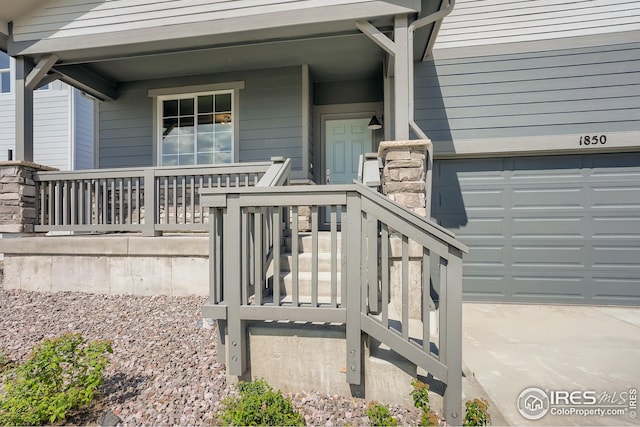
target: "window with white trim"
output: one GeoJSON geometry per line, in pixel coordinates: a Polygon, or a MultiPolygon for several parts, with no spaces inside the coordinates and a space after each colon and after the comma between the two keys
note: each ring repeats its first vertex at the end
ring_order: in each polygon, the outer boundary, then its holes
{"type": "Polygon", "coordinates": [[[0,93],[10,93],[11,89],[11,76],[10,57],[6,54],[4,52],[0,52],[0,93]]]}
{"type": "Polygon", "coordinates": [[[158,97],[160,135],[159,160],[160,166],[192,165],[199,164],[232,163],[233,159],[234,142],[233,91],[222,91],[162,96],[158,97]]]}

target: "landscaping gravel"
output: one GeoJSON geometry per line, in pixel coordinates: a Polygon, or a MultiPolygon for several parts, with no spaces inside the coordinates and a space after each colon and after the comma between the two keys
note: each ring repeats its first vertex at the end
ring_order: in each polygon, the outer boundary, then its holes
{"type": "MultiPolygon", "coordinates": [[[[202,323],[200,310],[205,299],[200,297],[136,296],[112,296],[65,292],[52,294],[10,290],[4,290],[0,283],[0,348],[11,360],[20,361],[26,357],[33,346],[46,338],[57,336],[67,332],[80,333],[89,339],[112,340],[114,353],[110,357],[102,398],[92,412],[78,420],[82,424],[96,424],[98,415],[111,412],[119,417],[120,425],[214,425],[223,398],[234,393],[234,387],[227,383],[224,365],[216,360],[216,330],[202,323]]],[[[361,399],[322,395],[316,392],[302,390],[291,396],[295,407],[303,412],[308,425],[370,425],[365,413],[367,402],[361,399]]],[[[399,419],[401,425],[418,425],[420,418],[418,410],[392,406],[390,412],[399,419]]]]}

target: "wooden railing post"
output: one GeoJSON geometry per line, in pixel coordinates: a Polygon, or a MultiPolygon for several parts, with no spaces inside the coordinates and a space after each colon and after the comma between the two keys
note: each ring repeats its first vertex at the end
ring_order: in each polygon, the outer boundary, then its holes
{"type": "Polygon", "coordinates": [[[241,212],[239,194],[227,194],[227,207],[223,214],[224,235],[223,240],[223,287],[222,292],[227,306],[228,356],[227,367],[230,375],[242,376],[246,370],[246,322],[240,318],[240,308],[242,300],[241,289],[241,276],[242,272],[241,261],[243,256],[240,237],[242,232],[241,212]]]}
{"type": "Polygon", "coordinates": [[[444,337],[446,352],[442,357],[447,369],[446,389],[444,395],[444,416],[448,425],[455,426],[462,426],[462,316],[462,274],[463,268],[461,251],[450,246],[447,268],[446,281],[440,284],[446,288],[446,300],[439,303],[446,305],[446,312],[445,316],[446,330],[444,337]]]}
{"type": "Polygon", "coordinates": [[[362,373],[362,347],[360,318],[361,314],[361,292],[365,292],[361,288],[361,262],[362,250],[360,246],[362,237],[362,223],[361,200],[358,194],[350,191],[347,195],[347,222],[343,229],[346,233],[347,244],[346,253],[342,253],[343,257],[347,256],[347,281],[341,286],[347,286],[347,300],[346,304],[347,310],[346,336],[347,352],[347,380],[350,385],[361,385],[362,373]]]}
{"type": "Polygon", "coordinates": [[[156,230],[158,198],[159,194],[156,194],[155,169],[153,168],[146,168],[144,171],[144,203],[145,213],[143,230],[142,232],[143,236],[153,237],[162,235],[160,234],[162,233],[156,230]]]}

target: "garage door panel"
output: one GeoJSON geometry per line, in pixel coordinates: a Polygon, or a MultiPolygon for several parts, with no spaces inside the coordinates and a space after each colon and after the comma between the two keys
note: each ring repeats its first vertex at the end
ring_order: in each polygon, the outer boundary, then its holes
{"type": "Polygon", "coordinates": [[[594,284],[593,299],[602,304],[614,304],[618,301],[624,301],[623,304],[632,305],[640,305],[640,295],[638,295],[638,283],[640,280],[640,274],[633,277],[622,276],[622,277],[617,276],[613,273],[607,273],[597,272],[593,279],[594,284]]]}
{"type": "Polygon", "coordinates": [[[519,217],[513,218],[511,234],[515,238],[532,238],[536,239],[545,238],[553,239],[564,238],[582,238],[582,234],[584,226],[584,216],[560,217],[544,217],[528,216],[526,217],[519,217]]]}
{"type": "Polygon", "coordinates": [[[505,248],[503,245],[484,245],[480,246],[471,244],[469,255],[465,255],[465,261],[467,266],[486,266],[491,267],[504,268],[505,248]]]}
{"type": "Polygon", "coordinates": [[[483,271],[471,271],[465,273],[463,277],[463,281],[465,285],[465,293],[469,295],[473,295],[475,300],[487,300],[504,299],[505,278],[501,276],[496,276],[495,273],[483,271]]]}
{"type": "Polygon", "coordinates": [[[593,247],[593,267],[614,268],[620,268],[627,269],[637,267],[640,261],[640,247],[626,246],[615,245],[617,246],[596,244],[593,247]]]}
{"type": "Polygon", "coordinates": [[[436,161],[434,177],[434,194],[443,198],[440,205],[434,197],[432,214],[442,225],[452,230],[458,238],[470,247],[470,254],[464,257],[464,296],[466,300],[515,302],[621,304],[640,305],[640,153],[613,153],[563,156],[545,156],[496,159],[465,159],[436,161]],[[442,182],[438,176],[448,178],[442,182]]]}
{"type": "Polygon", "coordinates": [[[635,209],[640,208],[640,188],[619,187],[607,186],[598,186],[592,189],[591,198],[593,202],[592,206],[596,209],[609,209],[613,208],[618,209],[635,209]]]}
{"type": "Polygon", "coordinates": [[[591,226],[591,229],[594,239],[616,239],[616,241],[619,239],[636,239],[640,238],[640,217],[630,217],[620,216],[617,212],[611,216],[594,216],[591,226]]]}
{"type": "Polygon", "coordinates": [[[568,246],[570,245],[557,246],[545,245],[538,246],[514,244],[512,248],[512,258],[514,267],[532,267],[532,266],[557,269],[561,268],[566,269],[579,269],[583,267],[584,249],[581,245],[568,246]]]}
{"type": "Polygon", "coordinates": [[[485,188],[476,190],[472,189],[467,189],[462,191],[458,188],[446,188],[436,192],[436,200],[437,202],[436,209],[441,212],[458,212],[462,209],[468,210],[479,209],[485,210],[494,209],[499,210],[503,209],[503,189],[489,189],[485,188]]]}
{"type": "Polygon", "coordinates": [[[532,270],[513,276],[512,287],[512,295],[532,298],[536,296],[549,296],[569,298],[582,298],[582,293],[579,286],[582,282],[582,276],[551,274],[549,272],[532,270]]]}
{"type": "Polygon", "coordinates": [[[514,189],[512,195],[512,208],[517,209],[525,208],[532,209],[547,209],[551,208],[578,209],[582,208],[585,196],[584,190],[578,187],[571,188],[547,188],[525,189],[514,189]]]}

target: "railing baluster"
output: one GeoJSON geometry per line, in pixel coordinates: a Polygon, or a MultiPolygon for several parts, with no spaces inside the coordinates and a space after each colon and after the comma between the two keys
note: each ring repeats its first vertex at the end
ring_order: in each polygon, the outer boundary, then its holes
{"type": "MultiPolygon", "coordinates": [[[[200,214],[199,223],[203,224],[205,223],[204,218],[204,207],[201,201],[199,193],[198,192],[197,197],[199,209],[200,214]]],[[[201,174],[199,177],[199,188],[204,188],[204,178],[201,174]]]]}
{"type": "Polygon", "coordinates": [[[77,218],[77,224],[81,225],[85,225],[85,207],[84,180],[81,179],[77,181],[78,187],[78,191],[77,195],[78,199],[77,218]]]}
{"type": "Polygon", "coordinates": [[[389,265],[389,232],[388,227],[384,222],[381,226],[381,280],[382,318],[382,323],[386,330],[389,326],[388,317],[388,308],[390,300],[389,297],[390,284],[389,279],[390,270],[389,265]]]}
{"type": "Polygon", "coordinates": [[[124,180],[122,179],[118,179],[118,193],[117,197],[119,202],[119,224],[124,224],[124,200],[125,196],[124,191],[124,180]]]}
{"type": "Polygon", "coordinates": [[[181,183],[182,195],[182,202],[181,200],[182,208],[182,213],[183,217],[182,220],[182,224],[186,224],[187,222],[187,205],[188,207],[186,196],[187,178],[188,177],[184,176],[180,178],[181,183]]]}
{"type": "Polygon", "coordinates": [[[102,207],[103,211],[101,224],[107,224],[109,219],[108,214],[108,193],[107,186],[108,180],[103,178],[102,183],[102,203],[103,205],[102,207]]]}
{"type": "Polygon", "coordinates": [[[255,255],[254,259],[255,265],[254,269],[256,274],[255,295],[257,305],[263,305],[263,291],[265,287],[264,276],[263,272],[264,254],[263,219],[262,210],[257,210],[254,216],[254,222],[255,238],[254,236],[255,255]]]}
{"type": "Polygon", "coordinates": [[[76,214],[78,209],[77,192],[77,181],[73,180],[70,184],[71,184],[70,195],[70,225],[77,225],[77,219],[76,214]]]}
{"type": "Polygon", "coordinates": [[[93,182],[93,189],[92,202],[93,206],[92,225],[97,225],[101,222],[99,220],[100,214],[100,195],[99,197],[100,180],[96,178],[93,182]]]}
{"type": "Polygon", "coordinates": [[[115,224],[116,222],[116,208],[115,210],[116,204],[117,196],[116,192],[115,179],[111,179],[113,180],[110,180],[111,186],[111,193],[109,198],[111,201],[110,200],[111,220],[111,224],[115,224]]]}
{"type": "Polygon", "coordinates": [[[128,178],[127,183],[127,211],[126,220],[128,224],[132,224],[133,222],[133,210],[132,212],[133,206],[133,180],[132,178],[128,178]]]}
{"type": "Polygon", "coordinates": [[[341,231],[341,256],[340,260],[341,264],[341,306],[346,308],[347,294],[347,263],[349,259],[349,256],[347,252],[347,239],[345,238],[347,231],[345,227],[347,223],[347,206],[341,206],[341,221],[340,225],[341,231]]]}
{"type": "Polygon", "coordinates": [[[423,351],[430,354],[430,309],[431,305],[430,288],[430,251],[426,248],[423,247],[422,266],[422,313],[423,335],[423,351]]]}
{"type": "Polygon", "coordinates": [[[197,190],[195,184],[195,176],[191,175],[190,178],[190,214],[191,218],[190,222],[191,224],[195,224],[196,223],[195,218],[195,199],[197,190]]]}
{"type": "Polygon", "coordinates": [[[292,220],[291,247],[292,266],[291,269],[292,297],[292,302],[294,307],[299,307],[299,227],[298,220],[299,222],[298,206],[293,206],[292,211],[293,211],[292,220]]]}
{"type": "Polygon", "coordinates": [[[275,207],[273,210],[273,273],[273,299],[274,305],[279,306],[281,305],[280,296],[281,295],[280,288],[281,288],[280,281],[281,267],[280,269],[281,261],[280,259],[281,255],[281,230],[280,226],[281,222],[281,208],[275,207]]]}
{"type": "Polygon", "coordinates": [[[61,203],[62,199],[61,194],[63,185],[60,181],[56,181],[55,186],[56,191],[55,192],[55,203],[54,201],[55,209],[55,218],[54,225],[62,225],[61,203]]]}
{"type": "Polygon", "coordinates": [[[173,182],[173,192],[172,190],[173,198],[174,224],[178,224],[179,209],[178,190],[178,177],[174,176],[172,180],[173,182]]]}
{"type": "Polygon", "coordinates": [[[439,257],[439,272],[440,270],[439,279],[440,284],[439,287],[439,332],[438,336],[439,340],[438,344],[439,348],[439,359],[442,361],[446,360],[448,351],[446,339],[448,331],[447,318],[447,309],[448,311],[447,303],[448,299],[447,278],[448,271],[445,258],[439,257]]]}
{"type": "Polygon", "coordinates": [[[64,181],[62,184],[62,195],[60,203],[61,203],[62,215],[62,221],[61,225],[68,225],[70,211],[69,202],[69,188],[68,181],[64,181]]]}
{"type": "MultiPolygon", "coordinates": [[[[239,278],[241,286],[241,304],[244,305],[248,304],[249,296],[249,256],[243,256],[241,260],[241,274],[239,278]]],[[[249,242],[249,235],[248,231],[249,215],[245,206],[241,210],[241,249],[242,253],[248,255],[250,251],[249,242]]]]}
{"type": "Polygon", "coordinates": [[[375,313],[379,312],[378,295],[378,279],[377,262],[378,264],[377,248],[378,244],[377,221],[370,213],[367,216],[367,276],[368,288],[368,298],[369,310],[375,313]]]}
{"type": "Polygon", "coordinates": [[[53,225],[54,217],[54,199],[55,201],[54,192],[54,182],[50,181],[48,184],[48,225],[53,225]]]}
{"type": "Polygon", "coordinates": [[[402,235],[402,280],[401,284],[402,288],[402,335],[405,340],[408,340],[409,336],[409,307],[408,303],[409,299],[409,241],[407,236],[402,235]]]}
{"type": "Polygon", "coordinates": [[[337,245],[337,205],[331,205],[330,221],[331,243],[331,307],[337,307],[338,282],[337,261],[338,256],[337,245]]]}
{"type": "Polygon", "coordinates": [[[318,307],[318,259],[319,255],[318,244],[318,206],[316,205],[311,206],[312,228],[312,270],[311,281],[312,279],[311,288],[311,303],[313,307],[318,307]]]}

